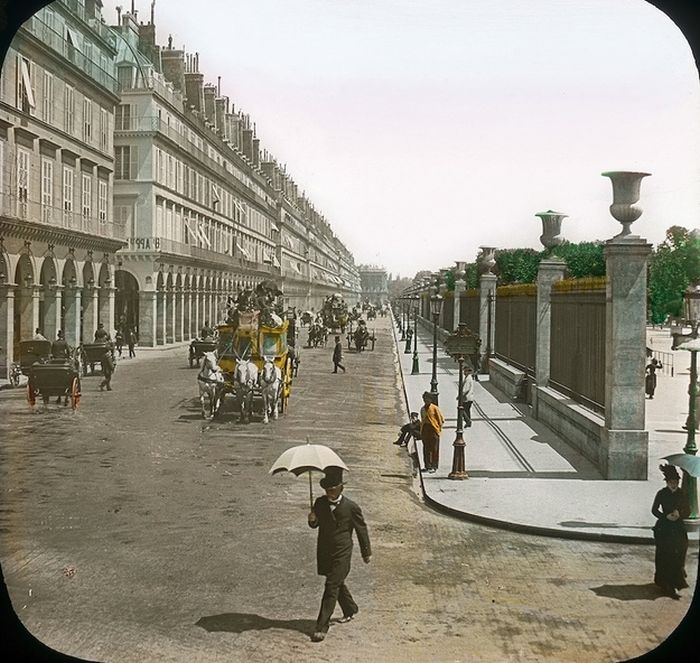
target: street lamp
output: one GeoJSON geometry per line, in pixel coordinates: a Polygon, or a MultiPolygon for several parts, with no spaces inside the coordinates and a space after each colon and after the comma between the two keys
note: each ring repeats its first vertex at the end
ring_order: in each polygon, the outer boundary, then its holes
{"type": "Polygon", "coordinates": [[[400,341],[405,341],[406,313],[406,301],[403,296],[400,300],[401,304],[400,313],[400,317],[398,323],[399,330],[401,334],[400,341]]]}
{"type": "Polygon", "coordinates": [[[419,374],[419,360],[417,350],[417,321],[420,296],[416,294],[410,297],[412,303],[413,321],[414,325],[413,332],[413,346],[412,369],[411,374],[414,375],[419,374]]]}
{"type": "Polygon", "coordinates": [[[433,322],[433,357],[432,376],[430,384],[430,389],[435,405],[439,404],[438,400],[439,396],[438,390],[437,369],[437,326],[443,302],[443,297],[438,294],[433,294],[430,300],[430,310],[433,322]]]}
{"type": "MultiPolygon", "coordinates": [[[[689,395],[689,414],[686,422],[687,434],[687,440],[683,452],[694,456],[698,453],[695,437],[698,413],[697,408],[698,384],[697,355],[700,350],[700,339],[698,339],[698,327],[700,323],[700,285],[694,285],[687,288],[684,294],[685,304],[685,316],[691,327],[692,331],[690,336],[692,340],[679,347],[691,352],[689,395]]],[[[687,492],[689,503],[689,520],[695,522],[700,518],[698,512],[697,483],[695,476],[685,473],[684,480],[684,487],[687,487],[687,492]]]]}

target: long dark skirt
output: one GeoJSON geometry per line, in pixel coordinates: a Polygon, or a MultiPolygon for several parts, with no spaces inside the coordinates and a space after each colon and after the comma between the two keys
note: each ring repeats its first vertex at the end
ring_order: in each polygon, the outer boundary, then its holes
{"type": "Polygon", "coordinates": [[[688,545],[687,533],[684,524],[680,521],[672,522],[661,518],[654,527],[654,537],[656,545],[655,556],[655,569],[654,582],[662,588],[673,589],[682,589],[688,587],[686,580],[685,561],[688,545]]]}

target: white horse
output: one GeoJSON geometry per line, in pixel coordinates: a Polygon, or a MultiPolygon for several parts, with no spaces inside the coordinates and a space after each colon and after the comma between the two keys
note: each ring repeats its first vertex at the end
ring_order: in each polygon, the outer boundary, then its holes
{"type": "Polygon", "coordinates": [[[209,418],[213,419],[219,409],[221,401],[221,393],[224,383],[224,376],[222,370],[218,365],[215,353],[210,351],[203,354],[203,360],[202,367],[197,377],[199,388],[202,418],[207,418],[207,413],[205,407],[205,399],[208,399],[209,405],[209,418]]]}
{"type": "Polygon", "coordinates": [[[240,423],[249,421],[252,413],[254,389],[258,382],[258,369],[255,363],[246,358],[239,358],[236,364],[234,375],[235,395],[240,407],[240,423]]]}
{"type": "Polygon", "coordinates": [[[281,369],[275,365],[271,358],[266,357],[259,380],[262,394],[263,404],[263,423],[269,423],[269,414],[272,414],[273,419],[278,419],[278,409],[281,394],[282,384],[282,376],[281,369]]]}

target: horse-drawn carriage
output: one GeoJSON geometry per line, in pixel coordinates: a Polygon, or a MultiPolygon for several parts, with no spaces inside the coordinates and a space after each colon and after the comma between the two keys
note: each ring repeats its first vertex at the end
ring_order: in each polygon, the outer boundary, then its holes
{"type": "Polygon", "coordinates": [[[108,342],[96,342],[94,343],[84,343],[80,345],[79,350],[83,373],[84,376],[88,374],[88,365],[90,369],[90,373],[95,373],[95,368],[96,364],[100,364],[100,370],[103,370],[102,365],[106,354],[110,354],[114,363],[114,349],[112,344],[108,342]]]}
{"type": "Polygon", "coordinates": [[[329,329],[331,333],[336,334],[341,333],[345,333],[345,329],[348,322],[348,310],[347,305],[339,292],[326,298],[321,310],[321,314],[324,326],[329,329]]]}
{"type": "Polygon", "coordinates": [[[200,367],[200,363],[206,352],[215,352],[217,348],[217,340],[211,337],[205,338],[196,338],[191,341],[188,352],[189,367],[191,368],[195,366],[200,367]]]}
{"type": "Polygon", "coordinates": [[[374,350],[376,340],[376,336],[374,330],[370,333],[364,320],[360,319],[354,331],[349,331],[347,337],[349,350],[353,344],[357,353],[368,349],[367,346],[371,344],[371,350],[374,350]]]}
{"type": "Polygon", "coordinates": [[[326,347],[329,332],[328,328],[321,322],[314,322],[309,327],[308,334],[307,347],[312,348],[316,348],[320,346],[326,347]]]}
{"type": "MultiPolygon", "coordinates": [[[[264,422],[268,423],[270,415],[275,418],[287,410],[294,370],[294,362],[288,350],[287,339],[289,320],[280,321],[275,327],[260,323],[258,311],[239,312],[236,323],[218,326],[218,343],[215,359],[223,376],[222,384],[215,385],[220,402],[210,409],[213,415],[226,394],[231,394],[240,409],[241,421],[249,421],[253,413],[261,415],[264,422]]],[[[207,369],[213,354],[206,353],[202,373],[207,369]]],[[[211,380],[215,378],[203,376],[203,380],[211,380]]],[[[212,366],[211,373],[216,372],[212,366]]]]}
{"type": "Polygon", "coordinates": [[[27,399],[30,405],[34,406],[38,397],[42,398],[44,404],[48,404],[52,397],[56,397],[60,403],[62,397],[64,406],[67,406],[69,398],[74,411],[78,406],[81,394],[80,385],[80,369],[79,354],[76,350],[70,358],[51,358],[51,343],[47,341],[22,341],[20,345],[20,364],[22,372],[28,376],[27,393],[27,399]]]}

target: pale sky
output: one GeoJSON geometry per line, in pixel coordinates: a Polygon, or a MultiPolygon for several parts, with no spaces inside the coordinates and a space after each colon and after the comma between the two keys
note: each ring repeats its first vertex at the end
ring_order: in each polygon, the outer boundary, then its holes
{"type": "MultiPolygon", "coordinates": [[[[600,173],[611,170],[640,170],[653,174],[642,182],[642,216],[631,229],[656,245],[669,225],[700,226],[700,101],[698,78],[689,46],[679,29],[664,14],[642,0],[488,0],[199,0],[157,0],[155,8],[157,41],[164,45],[171,33],[174,47],[200,52],[200,69],[209,83],[222,76],[222,91],[257,124],[257,135],[326,218],[359,263],[375,263],[403,276],[473,260],[480,245],[540,248],[541,222],[534,214],[551,208],[566,214],[562,235],[571,242],[609,238],[622,228],[610,215],[611,185],[600,173]]],[[[115,5],[130,8],[130,0],[105,0],[105,21],[116,24],[115,5]]],[[[141,22],[150,20],[150,1],[135,0],[141,22]]]]}

